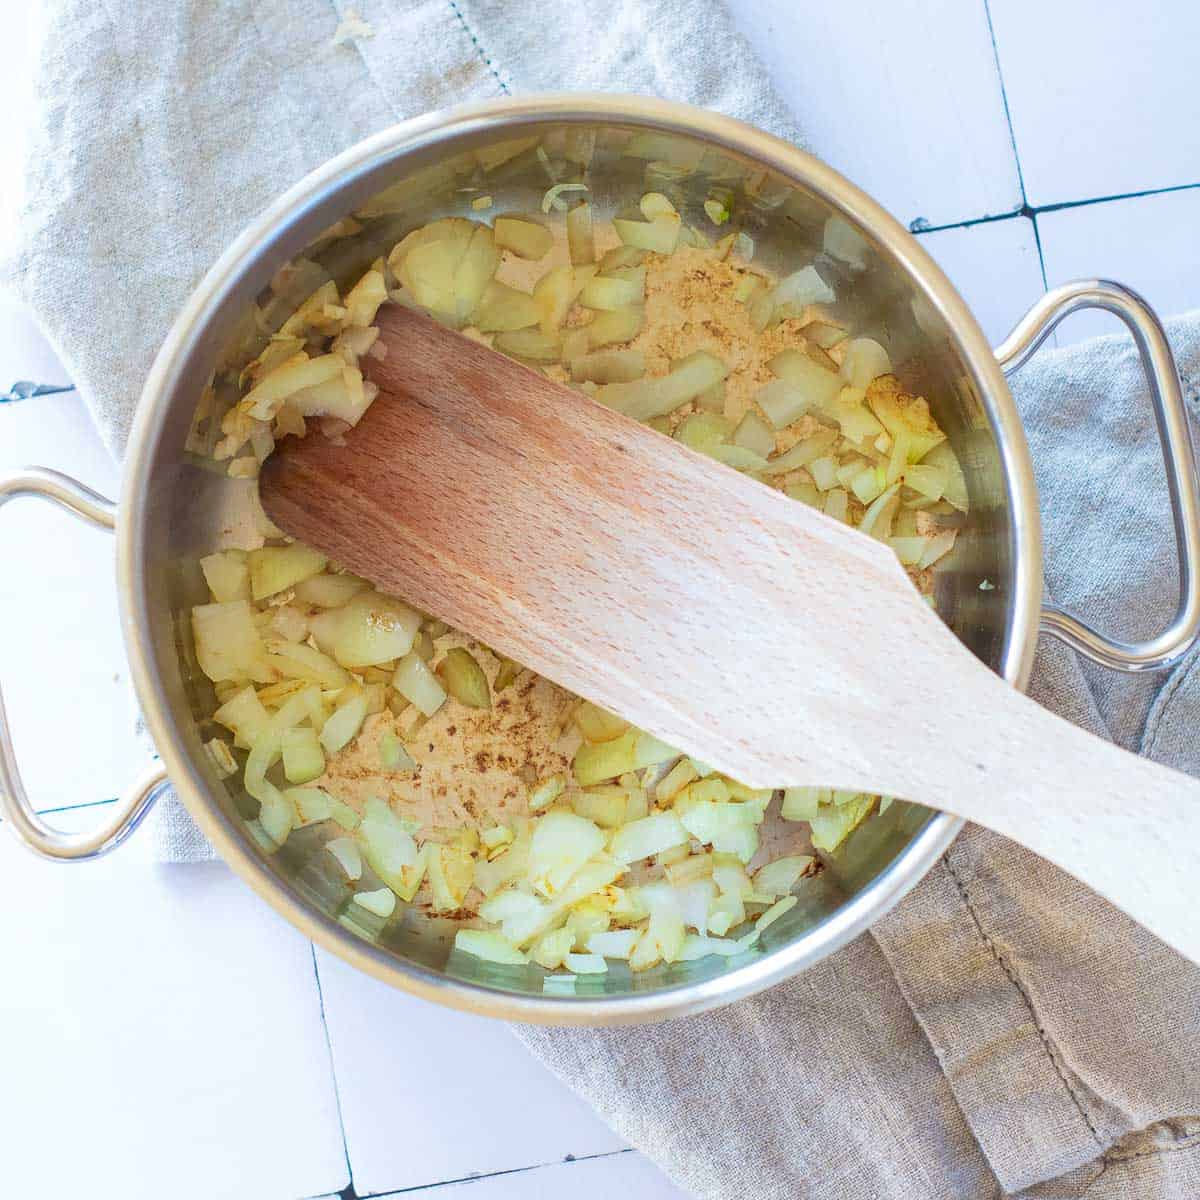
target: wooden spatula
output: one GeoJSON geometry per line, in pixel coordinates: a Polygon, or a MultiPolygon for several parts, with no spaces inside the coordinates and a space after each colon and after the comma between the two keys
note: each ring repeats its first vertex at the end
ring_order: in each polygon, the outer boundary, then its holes
{"type": "Polygon", "coordinates": [[[1012,689],[977,660],[922,601],[889,548],[403,307],[387,306],[378,317],[387,354],[365,364],[382,393],[341,447],[320,436],[286,440],[264,467],[261,486],[265,510],[278,525],[343,565],[720,770],[752,786],[827,786],[896,795],[961,815],[1009,836],[1079,877],[1177,950],[1200,962],[1200,783],[1093,738],[1012,689]]]}

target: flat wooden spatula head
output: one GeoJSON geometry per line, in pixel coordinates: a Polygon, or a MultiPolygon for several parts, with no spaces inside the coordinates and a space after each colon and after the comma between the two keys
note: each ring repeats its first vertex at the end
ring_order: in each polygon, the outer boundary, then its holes
{"type": "MultiPolygon", "coordinates": [[[[347,567],[545,675],[749,783],[776,784],[838,778],[848,786],[868,783],[859,740],[901,692],[895,669],[903,657],[961,651],[928,610],[887,547],[404,307],[388,306],[378,318],[387,356],[366,361],[381,394],[341,446],[320,437],[286,440],[264,467],[261,498],[278,525],[347,567]]],[[[906,696],[929,703],[943,688],[917,687],[906,696]]]]}

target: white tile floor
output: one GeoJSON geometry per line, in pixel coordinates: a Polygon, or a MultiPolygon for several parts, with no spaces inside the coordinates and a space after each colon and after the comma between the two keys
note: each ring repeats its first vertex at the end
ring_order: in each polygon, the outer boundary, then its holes
{"type": "MultiPolygon", "coordinates": [[[[680,1194],[523,1051],[505,1030],[396,995],[313,950],[221,867],[155,868],[122,856],[86,868],[50,868],[0,840],[0,934],[0,1055],[6,1086],[0,1090],[0,1195],[203,1199],[331,1196],[351,1184],[359,1196],[442,1184],[481,1200],[559,1196],[668,1200],[680,1194]]],[[[922,239],[972,305],[989,338],[998,342],[1046,284],[1098,273],[1130,282],[1166,313],[1200,305],[1200,154],[1191,84],[1200,10],[1185,0],[1141,8],[1112,0],[989,0],[953,0],[803,6],[734,0],[739,19],[821,154],[875,194],[904,222],[939,227],[922,239]],[[1185,190],[1094,204],[1097,198],[1183,186],[1185,190]]],[[[30,504],[8,507],[0,520],[0,664],[27,779],[42,808],[65,809],[114,796],[145,753],[133,740],[106,538],[30,504]]],[[[119,476],[75,395],[0,405],[0,469],[37,461],[77,474],[111,494],[119,476]]],[[[58,381],[66,376],[16,303],[0,298],[0,390],[19,378],[58,381]]],[[[0,179],[17,176],[22,122],[0,122],[0,179]]],[[[30,7],[22,0],[0,0],[0,19],[19,50],[30,7]]],[[[0,247],[11,241],[14,189],[0,190],[0,247]]],[[[1077,317],[1060,334],[1068,341],[1109,326],[1077,317]]],[[[6,78],[19,81],[29,59],[14,52],[6,78]]],[[[57,818],[74,826],[96,816],[80,807],[57,818]]]]}

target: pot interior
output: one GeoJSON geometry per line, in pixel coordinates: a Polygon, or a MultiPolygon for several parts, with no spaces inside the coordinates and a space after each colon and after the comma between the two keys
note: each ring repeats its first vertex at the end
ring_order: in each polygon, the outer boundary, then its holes
{"type": "MultiPolygon", "coordinates": [[[[995,410],[1008,398],[985,395],[940,304],[901,259],[918,252],[901,234],[883,244],[857,220],[853,188],[840,213],[825,175],[803,180],[803,157],[792,175],[738,151],[728,138],[701,138],[666,129],[571,119],[557,122],[469,122],[391,146],[308,192],[270,236],[247,247],[222,285],[224,289],[176,357],[153,446],[142,547],[146,611],[154,638],[155,667],[179,748],[204,788],[192,800],[219,812],[222,828],[246,847],[302,906],[374,946],[376,968],[397,982],[431,975],[469,985],[448,999],[489,1010],[488,992],[541,998],[544,972],[538,966],[499,966],[453,951],[453,925],[410,910],[384,923],[350,903],[351,889],[312,827],[296,831],[276,854],[266,855],[245,830],[258,807],[237,782],[218,778],[201,747],[213,733],[214,690],[195,663],[186,611],[209,599],[197,560],[219,546],[254,545],[256,482],[226,478],[218,465],[183,449],[198,396],[212,370],[245,362],[262,340],[262,313],[271,307],[271,276],[300,252],[340,285],[348,285],[410,230],[438,216],[490,217],[506,211],[539,211],[553,171],[563,180],[585,176],[600,220],[651,190],[664,192],[690,224],[719,237],[703,207],[716,194],[755,243],[754,262],[782,275],[813,262],[840,296],[832,312],[857,333],[882,342],[908,389],[925,396],[963,464],[971,506],[952,556],[943,562],[936,586],[936,608],[958,637],[983,661],[1013,680],[1020,670],[1012,623],[1017,541],[995,410]],[[825,223],[836,212],[858,227],[869,241],[865,269],[853,270],[822,251],[825,223]],[[361,228],[348,237],[317,236],[351,214],[361,228]],[[470,201],[490,194],[492,208],[476,213],[470,201]]],[[[580,977],[573,997],[545,998],[557,1006],[691,988],[743,970],[770,955],[788,959],[793,970],[857,932],[929,864],[932,829],[948,838],[954,823],[917,805],[898,802],[858,828],[800,893],[800,902],[739,957],[662,965],[637,974],[614,962],[605,975],[580,977]]]]}

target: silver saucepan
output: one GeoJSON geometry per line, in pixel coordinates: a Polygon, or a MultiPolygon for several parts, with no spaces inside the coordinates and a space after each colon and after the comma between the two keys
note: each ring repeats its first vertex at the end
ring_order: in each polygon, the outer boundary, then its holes
{"type": "Polygon", "coordinates": [[[200,391],[279,267],[307,249],[342,284],[410,229],[440,215],[471,212],[463,174],[485,168],[496,210],[534,208],[548,185],[537,144],[588,146],[592,200],[603,214],[642,194],[648,177],[698,218],[714,181],[736,196],[736,210],[756,244],[755,261],[772,268],[811,262],[827,217],[838,213],[869,239],[868,266],[845,285],[839,311],[856,331],[879,338],[931,403],[965,470],[971,501],[970,519],[937,586],[937,609],[966,646],[1016,687],[1025,686],[1040,627],[1106,667],[1133,672],[1164,667],[1186,652],[1200,626],[1196,481],[1179,382],[1159,320],[1137,296],[1116,284],[1093,280],[1060,287],[1042,298],[996,351],[989,346],[969,309],[919,243],[874,201],[815,158],[765,133],[713,113],[644,98],[603,95],[551,95],[494,102],[421,117],[371,137],[313,172],[252,223],[197,286],[157,356],[137,410],[119,506],[54,471],[30,470],[0,480],[0,502],[21,494],[42,496],[116,535],[122,622],[137,695],[162,759],[135,782],[105,826],[81,837],[58,833],[36,815],[22,786],[0,706],[0,800],[9,828],[32,849],[56,861],[78,861],[110,851],[130,834],[169,781],[224,860],[266,900],[308,936],[368,973],[417,995],[480,1013],[534,1022],[593,1024],[643,1021],[694,1012],[731,1001],[796,973],[861,933],[921,879],[961,829],[959,819],[901,802],[866,823],[832,856],[800,904],[740,957],[659,966],[633,976],[621,963],[568,996],[542,995],[541,968],[502,966],[455,953],[449,928],[413,918],[368,930],[347,914],[348,889],[291,844],[268,856],[246,832],[246,796],[216,774],[203,751],[199,725],[213,710],[211,686],[195,666],[184,611],[207,598],[196,560],[212,550],[216,531],[252,519],[254,481],[229,479],[184,449],[200,391]],[[1023,363],[1063,316],[1082,307],[1103,307],[1125,321],[1142,355],[1160,432],[1182,567],[1181,605],[1171,626],[1144,644],[1118,644],[1061,610],[1042,607],[1042,554],[1037,498],[1026,442],[1004,375],[1023,363]],[[350,213],[364,214],[361,233],[312,249],[323,230],[350,213]],[[654,160],[622,152],[631,135],[654,133],[654,160]]]}

